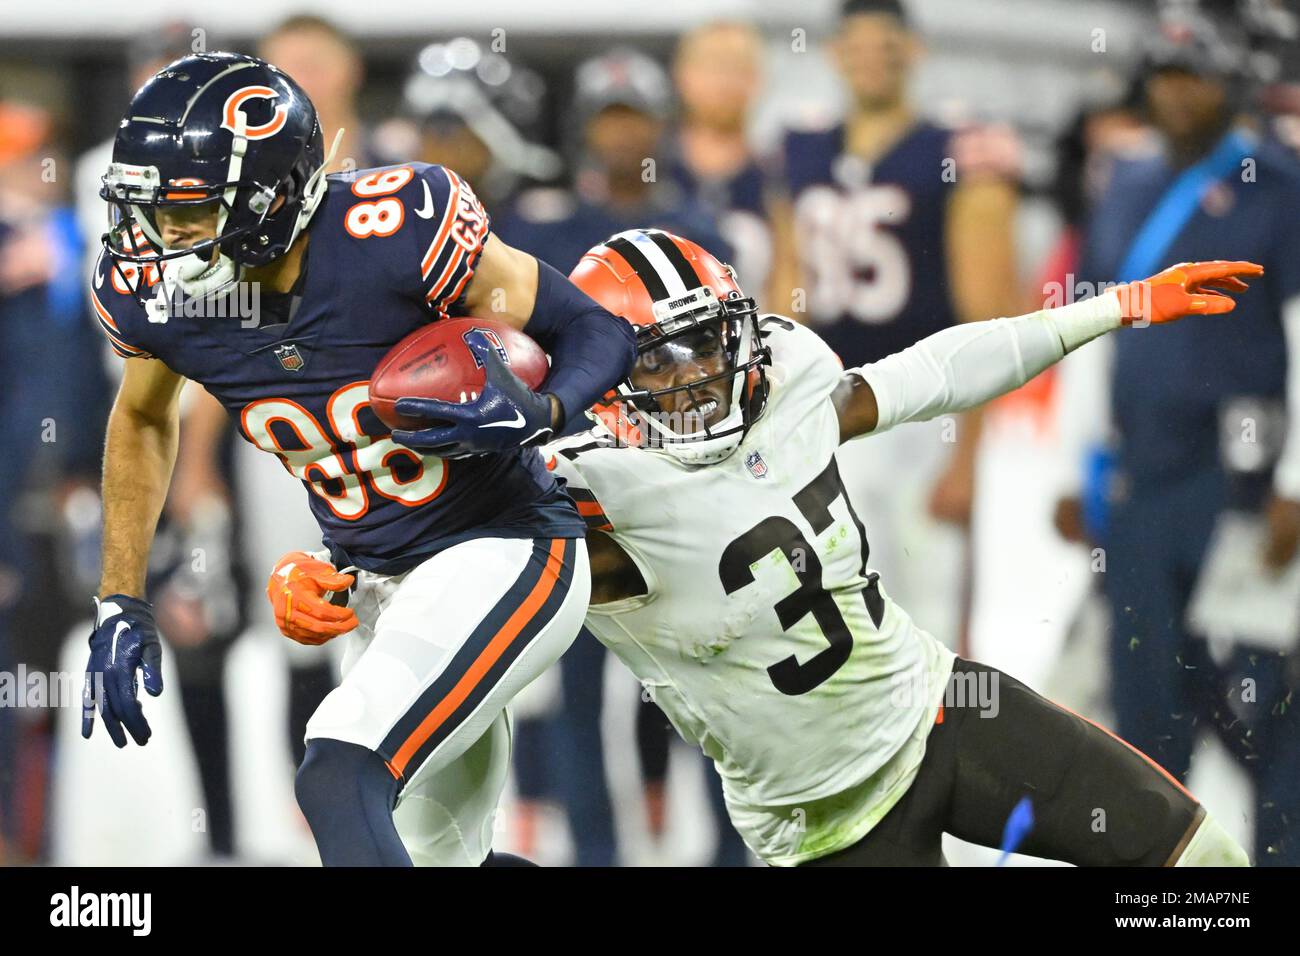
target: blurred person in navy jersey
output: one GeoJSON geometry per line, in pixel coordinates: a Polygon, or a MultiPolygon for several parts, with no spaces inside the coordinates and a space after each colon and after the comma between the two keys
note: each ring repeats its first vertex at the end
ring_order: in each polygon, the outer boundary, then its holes
{"type": "MultiPolygon", "coordinates": [[[[31,672],[54,672],[64,629],[69,626],[67,586],[75,589],[74,569],[60,559],[67,556],[59,518],[80,489],[94,488],[97,478],[98,436],[107,412],[107,385],[82,294],[78,229],[59,171],[67,166],[53,139],[53,116],[43,106],[0,97],[0,331],[7,343],[0,360],[3,404],[0,425],[0,670],[12,676],[20,663],[31,672]]],[[[39,857],[43,850],[40,811],[53,722],[44,711],[0,706],[0,862],[39,857]],[[18,803],[35,812],[20,819],[18,803]]]]}
{"type": "Polygon", "coordinates": [[[665,133],[672,115],[672,93],[668,75],[655,60],[630,49],[619,49],[582,63],[576,71],[574,101],[568,113],[568,129],[576,164],[573,189],[542,187],[525,191],[499,220],[506,239],[523,245],[567,275],[591,245],[623,230],[653,225],[701,242],[712,241],[730,258],[734,249],[720,237],[717,223],[692,200],[672,178],[665,133]]]}
{"type": "Polygon", "coordinates": [[[749,288],[763,288],[771,271],[772,243],[770,224],[774,182],[770,168],[756,156],[749,139],[748,120],[763,83],[763,40],[756,28],[742,21],[717,21],[685,33],[678,44],[673,65],[673,77],[680,101],[681,117],[671,136],[672,177],[686,195],[717,220],[721,233],[735,251],[731,264],[749,288]]]}
{"type": "MultiPolygon", "coordinates": [[[[774,227],[776,249],[769,307],[809,323],[848,366],[880,359],[958,322],[1015,314],[1018,299],[1013,229],[1017,203],[1018,142],[1009,130],[979,124],[949,129],[922,118],[907,97],[907,82],[921,54],[921,42],[899,0],[845,0],[828,51],[849,96],[848,114],[839,122],[790,130],[784,144],[784,176],[790,206],[774,227]]],[[[892,591],[924,627],[955,649],[964,626],[965,529],[970,520],[980,416],[977,410],[884,435],[869,449],[846,449],[854,477],[849,483],[854,502],[872,532],[872,560],[898,569],[892,591]]]]}
{"type": "Polygon", "coordinates": [[[523,182],[554,181],[563,171],[563,162],[555,152],[538,141],[547,91],[543,79],[535,72],[465,36],[430,44],[421,50],[403,88],[401,115],[383,123],[375,130],[375,146],[386,158],[411,157],[457,169],[484,201],[499,206],[507,202],[523,182]]]}
{"type": "MultiPolygon", "coordinates": [[[[672,90],[667,72],[654,60],[633,50],[617,49],[581,63],[576,71],[574,99],[569,116],[577,167],[573,189],[540,188],[524,191],[496,224],[497,232],[508,244],[531,253],[567,275],[589,248],[616,233],[645,226],[659,227],[702,244],[726,260],[734,254],[713,220],[687,195],[672,175],[665,135],[672,115],[672,90]]],[[[606,651],[585,628],[560,662],[564,712],[553,727],[523,727],[516,767],[525,808],[550,790],[566,808],[578,865],[612,865],[618,856],[600,732],[606,651]],[[541,780],[543,763],[528,753],[529,748],[554,747],[553,772],[541,780]]],[[[646,789],[650,832],[657,838],[663,831],[670,723],[652,702],[643,701],[638,710],[638,738],[646,789]]],[[[710,766],[707,772],[710,802],[719,833],[716,861],[735,864],[746,860],[746,849],[727,818],[717,774],[710,766]]],[[[569,423],[574,432],[590,426],[590,422],[569,423]]]]}
{"type": "Polygon", "coordinates": [[[1192,11],[1169,11],[1147,44],[1146,107],[1165,149],[1156,158],[1118,163],[1087,229],[1080,277],[1095,283],[1125,281],[1151,261],[1190,260],[1210,248],[1265,265],[1264,281],[1227,324],[1192,317],[1162,342],[1159,365],[1143,336],[1117,337],[1109,391],[1114,434],[1113,464],[1088,495],[1103,505],[1094,531],[1108,556],[1104,584],[1112,615],[1111,654],[1113,694],[1119,733],[1177,776],[1187,776],[1199,727],[1213,726],[1255,784],[1255,858],[1261,866],[1300,864],[1300,790],[1300,721],[1292,699],[1300,669],[1294,638],[1286,649],[1261,643],[1252,634],[1202,636],[1186,620],[1211,539],[1226,513],[1260,515],[1264,523],[1264,565],[1278,570],[1293,559],[1300,534],[1300,396],[1295,369],[1300,360],[1300,165],[1241,116],[1251,85],[1245,39],[1237,22],[1192,11]]]}

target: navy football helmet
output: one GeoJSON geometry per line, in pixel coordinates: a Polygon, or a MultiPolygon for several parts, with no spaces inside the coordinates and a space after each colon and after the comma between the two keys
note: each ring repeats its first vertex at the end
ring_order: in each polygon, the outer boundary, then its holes
{"type": "Polygon", "coordinates": [[[219,52],[183,56],[158,73],[135,94],[117,132],[110,166],[102,181],[101,197],[109,203],[109,228],[102,241],[128,287],[144,302],[156,278],[193,296],[212,295],[239,281],[243,267],[264,265],[283,255],[310,221],[325,192],[324,171],[328,162],[315,108],[300,87],[281,70],[255,57],[219,52]],[[204,235],[196,240],[165,228],[163,221],[186,220],[202,223],[204,235]],[[129,281],[126,266],[132,266],[140,281],[129,281]]]}

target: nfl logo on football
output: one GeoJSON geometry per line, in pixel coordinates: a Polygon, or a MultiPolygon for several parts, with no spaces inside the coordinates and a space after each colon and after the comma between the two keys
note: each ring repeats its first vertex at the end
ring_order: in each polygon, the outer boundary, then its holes
{"type": "Polygon", "coordinates": [[[760,479],[766,477],[768,470],[766,463],[758,451],[753,451],[748,454],[745,459],[746,466],[751,474],[756,478],[760,479]]]}
{"type": "Polygon", "coordinates": [[[295,343],[275,347],[274,353],[284,370],[292,372],[300,371],[305,365],[305,360],[295,343]]]}
{"type": "MultiPolygon", "coordinates": [[[[477,334],[483,336],[491,347],[495,349],[502,362],[507,365],[511,364],[509,354],[499,335],[493,330],[479,327],[475,327],[466,331],[462,337],[466,344],[471,344],[473,335],[477,334]]],[[[482,367],[482,363],[476,353],[474,359],[476,367],[482,367]]]]}

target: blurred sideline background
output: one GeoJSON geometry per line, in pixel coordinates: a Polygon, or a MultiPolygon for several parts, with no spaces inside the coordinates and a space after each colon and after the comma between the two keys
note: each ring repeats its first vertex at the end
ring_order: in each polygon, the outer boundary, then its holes
{"type": "MultiPolygon", "coordinates": [[[[271,625],[261,587],[276,556],[319,541],[299,484],[236,441],[199,395],[188,395],[182,457],[153,560],[151,592],[168,645],[166,694],[145,704],[156,734],[148,747],[114,751],[105,734],[79,740],[79,693],[98,558],[98,460],[117,367],[87,313],[83,286],[105,216],[95,193],[116,122],[141,78],[190,49],[258,51],[302,82],[330,127],[348,128],[339,170],[413,159],[444,162],[472,181],[506,241],[545,244],[549,229],[589,228],[594,212],[620,200],[618,132],[649,142],[654,190],[628,203],[669,220],[681,205],[711,220],[747,287],[772,312],[798,313],[783,282],[795,253],[782,225],[794,199],[786,132],[834,125],[855,102],[826,45],[840,28],[836,1],[666,0],[646,5],[485,1],[470,5],[225,0],[221,5],[175,2],[159,8],[62,0],[7,8],[0,31],[0,324],[6,339],[0,443],[0,672],[46,677],[48,699],[0,705],[0,862],[72,864],[315,863],[315,851],[292,795],[302,722],[335,678],[330,652],[290,646],[271,625]],[[670,173],[680,165],[727,165],[735,116],[763,184],[757,205],[670,173]],[[629,127],[599,127],[621,110],[629,127]]],[[[927,425],[891,444],[859,443],[862,481],[854,488],[882,576],[919,623],[961,652],[996,666],[1101,723],[1111,723],[1110,612],[1097,584],[1096,552],[1057,504],[1077,490],[1086,445],[1106,438],[1103,373],[1067,365],[993,405],[964,453],[927,425]],[[951,457],[969,454],[964,484],[951,457]]],[[[976,167],[1010,188],[1007,277],[985,298],[1006,316],[1036,309],[1077,256],[1088,208],[1106,190],[1106,162],[1156,147],[1140,89],[1158,4],[1080,0],[918,0],[904,5],[918,48],[905,85],[917,116],[964,132],[976,167]]],[[[518,705],[517,772],[499,821],[499,846],[552,865],[745,863],[745,855],[718,812],[713,767],[666,731],[634,679],[585,636],[559,668],[533,686],[518,705]]],[[[1213,11],[1248,37],[1251,86],[1240,101],[1262,135],[1287,148],[1294,130],[1295,25],[1283,3],[1222,4],[1213,11]]],[[[1188,785],[1245,847],[1255,844],[1252,767],[1206,724],[1197,736],[1188,785]]],[[[944,283],[945,249],[928,249],[910,272],[914,285],[944,283]]],[[[989,853],[953,845],[954,863],[988,863],[989,853]]],[[[856,281],[876,282],[875,265],[847,264],[856,281]]]]}

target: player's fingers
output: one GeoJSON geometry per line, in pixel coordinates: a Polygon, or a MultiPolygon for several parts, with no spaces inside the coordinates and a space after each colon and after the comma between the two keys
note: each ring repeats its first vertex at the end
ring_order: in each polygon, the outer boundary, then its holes
{"type": "Polygon", "coordinates": [[[1229,261],[1218,260],[1214,261],[1187,264],[1183,268],[1190,284],[1200,284],[1212,279],[1230,276],[1244,276],[1249,277],[1263,275],[1263,267],[1255,263],[1247,261],[1229,261]]]}
{"type": "Polygon", "coordinates": [[[353,575],[341,573],[330,568],[327,572],[315,572],[307,575],[312,581],[327,591],[338,591],[351,587],[355,579],[353,575]]]}
{"type": "Polygon", "coordinates": [[[287,636],[301,643],[318,645],[352,630],[359,624],[355,616],[350,611],[348,616],[338,621],[327,621],[306,616],[297,617],[282,631],[287,636]]]}
{"type": "Polygon", "coordinates": [[[109,702],[118,720],[138,745],[143,746],[148,742],[151,732],[136,692],[134,672],[134,666],[115,668],[106,675],[106,690],[109,702]]]}
{"type": "Polygon", "coordinates": [[[445,458],[456,448],[461,430],[457,427],[414,430],[394,430],[390,436],[394,442],[417,450],[423,453],[445,458]]]}
{"type": "Polygon", "coordinates": [[[349,608],[337,606],[319,597],[308,594],[299,594],[294,601],[291,614],[287,615],[292,622],[302,618],[325,622],[338,622],[355,618],[354,612],[349,608]]]}
{"type": "Polygon", "coordinates": [[[146,690],[151,696],[159,696],[163,690],[163,681],[161,663],[161,645],[156,643],[150,643],[145,645],[142,651],[141,667],[143,675],[143,683],[146,690]]]}
{"type": "Polygon", "coordinates": [[[1234,276],[1225,276],[1198,283],[1193,283],[1188,292],[1198,292],[1204,289],[1218,289],[1231,292],[1244,292],[1249,288],[1248,284],[1234,276]]]}
{"type": "Polygon", "coordinates": [[[1235,307],[1236,301],[1227,296],[1211,293],[1191,296],[1191,311],[1200,314],[1223,314],[1232,311],[1235,307]]]}
{"type": "Polygon", "coordinates": [[[109,673],[104,673],[102,680],[101,692],[98,698],[99,710],[102,722],[114,745],[120,749],[127,746],[126,736],[113,705],[108,689],[110,680],[109,673]]]}
{"type": "Polygon", "coordinates": [[[488,375],[501,374],[514,375],[509,367],[502,359],[499,350],[491,344],[482,332],[475,332],[466,340],[471,350],[483,364],[488,375]]]}
{"type": "Polygon", "coordinates": [[[460,403],[452,403],[430,398],[412,397],[402,397],[397,400],[394,407],[399,416],[429,421],[448,422],[459,422],[472,420],[478,414],[474,402],[460,403]]]}
{"type": "Polygon", "coordinates": [[[95,692],[96,674],[88,670],[86,674],[83,689],[82,735],[84,739],[89,739],[93,733],[95,709],[97,705],[97,701],[95,692]]]}
{"type": "Polygon", "coordinates": [[[294,629],[282,630],[282,634],[286,637],[300,644],[307,646],[320,646],[326,643],[337,635],[327,635],[329,636],[318,635],[304,630],[294,629]]]}

